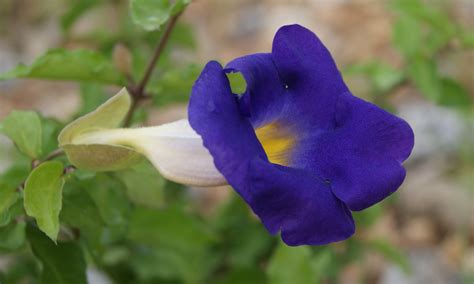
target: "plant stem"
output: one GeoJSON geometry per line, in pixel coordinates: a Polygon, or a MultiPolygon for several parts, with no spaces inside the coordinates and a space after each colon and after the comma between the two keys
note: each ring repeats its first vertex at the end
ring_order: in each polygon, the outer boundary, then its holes
{"type": "Polygon", "coordinates": [[[178,13],[170,19],[160,39],[152,57],[148,65],[143,77],[137,86],[128,87],[132,97],[132,104],[128,113],[124,121],[124,126],[126,127],[130,126],[133,115],[136,110],[138,106],[140,101],[146,97],[144,92],[147,84],[148,83],[155,68],[155,66],[163,52],[166,45],[169,39],[171,33],[176,24],[181,14],[182,13],[178,13]]]}

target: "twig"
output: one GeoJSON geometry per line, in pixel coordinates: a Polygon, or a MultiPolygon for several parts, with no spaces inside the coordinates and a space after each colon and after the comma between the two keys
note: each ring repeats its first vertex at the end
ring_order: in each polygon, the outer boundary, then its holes
{"type": "Polygon", "coordinates": [[[171,33],[173,29],[181,14],[182,13],[178,13],[170,19],[165,29],[163,34],[160,39],[152,57],[148,65],[143,77],[137,86],[132,86],[128,88],[132,96],[132,104],[123,124],[126,127],[130,125],[133,115],[142,99],[146,98],[144,90],[149,81],[157,63],[169,39],[171,33]]]}

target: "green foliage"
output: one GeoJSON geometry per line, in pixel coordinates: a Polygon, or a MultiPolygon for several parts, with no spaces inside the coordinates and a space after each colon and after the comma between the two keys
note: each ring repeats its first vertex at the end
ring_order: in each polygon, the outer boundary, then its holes
{"type": "Polygon", "coordinates": [[[55,80],[68,80],[84,82],[96,82],[104,84],[121,85],[125,84],[125,78],[120,73],[116,71],[112,62],[99,53],[89,50],[73,50],[55,49],[48,52],[39,58],[30,66],[20,65],[6,73],[0,74],[0,80],[4,80],[18,78],[29,78],[55,80]]]}
{"type": "Polygon", "coordinates": [[[40,278],[39,283],[44,284],[49,284],[53,283],[58,284],[87,284],[86,273],[86,263],[81,249],[75,242],[60,242],[55,244],[38,230],[31,225],[27,227],[27,237],[32,250],[35,255],[41,262],[43,266],[40,278]]]}
{"type": "Polygon", "coordinates": [[[156,30],[160,29],[171,17],[183,11],[186,6],[190,3],[190,0],[179,0],[175,1],[165,0],[131,0],[130,2],[131,12],[132,18],[135,23],[144,29],[149,31],[156,30]]]}
{"type": "Polygon", "coordinates": [[[269,283],[272,284],[282,284],[293,283],[298,284],[311,283],[315,283],[316,279],[311,266],[311,252],[310,248],[306,246],[294,247],[289,247],[282,243],[280,243],[276,250],[268,267],[269,283]]]}
{"type": "MultiPolygon", "coordinates": [[[[127,86],[130,91],[141,80],[166,23],[185,8],[190,0],[146,0],[116,1],[68,0],[62,9],[64,13],[60,18],[64,46],[91,46],[96,51],[55,49],[41,56],[29,66],[21,65],[0,76],[0,80],[23,78],[72,81],[79,84],[81,104],[72,123],[68,124],[56,140],[63,123],[31,112],[12,112],[0,125],[0,130],[15,143],[19,151],[4,151],[11,163],[0,175],[0,254],[8,253],[12,261],[6,270],[0,272],[0,283],[86,283],[86,266],[93,266],[109,277],[113,283],[193,283],[229,284],[318,283],[338,283],[341,272],[349,265],[357,265],[369,253],[379,254],[409,273],[409,263],[402,250],[384,241],[360,239],[358,235],[347,241],[324,247],[289,247],[280,242],[278,236],[271,236],[242,199],[234,192],[214,210],[195,191],[165,180],[154,168],[130,147],[90,144],[84,143],[84,136],[99,130],[116,128],[121,125],[131,105],[130,96],[124,91],[110,98],[115,89],[107,85],[127,86]],[[108,26],[96,27],[84,34],[75,34],[76,22],[91,12],[96,12],[105,7],[117,15],[117,25],[112,29],[108,26]],[[113,51],[121,43],[130,54],[121,68],[113,51]],[[66,150],[67,158],[56,156],[57,161],[44,161],[46,154],[59,148],[66,150]],[[64,174],[64,169],[72,170],[71,164],[79,167],[72,174],[64,174]]],[[[402,57],[402,63],[394,65],[374,59],[351,66],[345,75],[357,74],[366,77],[370,90],[368,97],[384,107],[390,107],[391,96],[401,85],[416,88],[426,99],[441,105],[469,110],[473,102],[465,87],[454,78],[447,77],[439,66],[445,56],[474,46],[473,32],[456,24],[438,4],[414,0],[394,0],[389,7],[395,14],[392,43],[402,57]]],[[[135,113],[132,123],[143,124],[151,107],[161,107],[173,103],[185,103],[202,66],[190,61],[196,47],[191,26],[177,23],[164,50],[144,93],[151,102],[144,100],[135,113]]],[[[386,212],[386,207],[378,205],[354,214],[358,230],[365,232],[386,212]]],[[[234,94],[242,94],[246,89],[246,82],[240,73],[227,74],[234,94]]]]}
{"type": "Polygon", "coordinates": [[[0,131],[9,137],[22,152],[33,158],[37,158],[41,155],[42,149],[42,131],[40,119],[36,112],[26,111],[12,111],[2,122],[0,126],[0,131]]]}
{"type": "Polygon", "coordinates": [[[62,205],[62,190],[65,181],[63,175],[63,166],[61,162],[53,161],[49,161],[41,164],[31,172],[25,183],[24,194],[24,204],[26,212],[29,216],[35,218],[39,228],[50,238],[55,242],[59,231],[59,215],[62,205]]]}

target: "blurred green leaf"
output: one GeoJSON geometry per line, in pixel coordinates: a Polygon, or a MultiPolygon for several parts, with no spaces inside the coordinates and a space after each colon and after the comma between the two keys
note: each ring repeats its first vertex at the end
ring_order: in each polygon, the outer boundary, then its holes
{"type": "Polygon", "coordinates": [[[174,1],[166,0],[131,0],[130,5],[132,18],[135,23],[140,26],[147,31],[158,30],[173,16],[183,11],[186,6],[190,3],[190,0],[178,0],[174,1]]]}
{"type": "Polygon", "coordinates": [[[339,270],[338,271],[339,266],[335,264],[335,258],[334,254],[330,249],[325,247],[316,253],[311,263],[314,274],[316,278],[316,283],[325,283],[324,281],[333,277],[338,274],[339,270]]]}
{"type": "Polygon", "coordinates": [[[243,284],[241,283],[250,284],[263,284],[267,283],[266,275],[264,274],[262,270],[257,267],[251,267],[247,268],[238,268],[232,270],[221,279],[214,284],[243,284]]]}
{"type": "Polygon", "coordinates": [[[240,267],[252,267],[258,265],[270,251],[274,243],[275,238],[270,235],[266,230],[263,225],[252,216],[246,203],[238,196],[235,193],[219,210],[215,216],[214,225],[220,234],[222,244],[220,250],[225,253],[230,265],[235,268],[240,267]]]}
{"type": "Polygon", "coordinates": [[[367,243],[368,247],[373,250],[381,254],[386,258],[396,264],[407,274],[411,273],[411,266],[409,261],[407,257],[400,249],[384,240],[374,240],[367,243]]]}
{"type": "Polygon", "coordinates": [[[396,47],[406,56],[412,56],[417,53],[418,53],[423,43],[424,45],[421,31],[421,27],[417,21],[411,18],[401,17],[395,23],[393,29],[393,42],[396,47]]]}
{"type": "Polygon", "coordinates": [[[383,212],[383,207],[380,203],[361,211],[354,211],[353,214],[355,220],[357,225],[357,227],[365,228],[369,227],[375,223],[382,214],[383,212]]]}
{"type": "Polygon", "coordinates": [[[40,57],[30,66],[20,65],[6,73],[0,74],[0,80],[4,80],[16,78],[33,78],[40,79],[63,80],[79,81],[84,82],[95,82],[105,84],[109,84],[122,86],[126,84],[126,81],[122,74],[116,70],[112,62],[104,57],[99,53],[89,50],[77,50],[55,49],[49,51],[40,57]]]}
{"type": "Polygon", "coordinates": [[[43,153],[49,153],[57,149],[58,148],[58,144],[57,137],[60,131],[64,125],[60,122],[54,119],[41,117],[42,131],[42,143],[43,153]]]}
{"type": "Polygon", "coordinates": [[[176,208],[169,208],[162,210],[154,210],[137,207],[133,211],[131,217],[128,238],[134,241],[150,245],[162,244],[174,248],[185,250],[198,249],[210,243],[215,238],[212,232],[201,222],[193,215],[185,213],[182,209],[176,208]]]}
{"type": "Polygon", "coordinates": [[[121,179],[126,185],[128,198],[135,204],[153,208],[158,208],[164,206],[164,189],[166,181],[149,162],[144,162],[124,171],[117,172],[117,178],[121,179]]]}
{"type": "Polygon", "coordinates": [[[90,83],[84,83],[80,85],[80,89],[81,105],[77,116],[83,116],[93,111],[101,105],[106,102],[107,98],[106,93],[102,85],[98,84],[90,83]]]}
{"type": "MultiPolygon", "coordinates": [[[[71,227],[80,230],[80,239],[84,240],[92,256],[97,257],[103,252],[102,240],[105,223],[101,217],[100,213],[93,200],[86,191],[83,185],[73,178],[71,181],[66,184],[63,199],[63,208],[60,215],[60,220],[71,227]]],[[[94,188],[95,189],[101,185],[97,184],[94,188]]]]}
{"type": "Polygon", "coordinates": [[[441,96],[441,92],[440,79],[437,71],[435,62],[421,57],[415,57],[417,58],[412,58],[407,67],[409,76],[414,83],[417,89],[429,100],[436,103],[438,102],[441,96]]]}
{"type": "Polygon", "coordinates": [[[400,83],[404,79],[404,75],[402,71],[398,70],[387,64],[382,62],[371,62],[369,63],[352,65],[345,69],[345,73],[350,74],[356,74],[360,73],[368,76],[370,80],[377,92],[386,92],[391,90],[395,86],[400,83]]]}
{"type": "Polygon", "coordinates": [[[200,72],[200,66],[194,64],[184,67],[170,69],[159,75],[156,81],[150,83],[149,89],[153,95],[154,104],[160,106],[174,102],[187,102],[193,84],[200,72]]]}
{"type": "Polygon", "coordinates": [[[67,32],[76,21],[85,13],[93,7],[101,3],[101,0],[81,0],[79,1],[75,0],[71,0],[73,1],[68,1],[67,10],[61,17],[60,20],[62,29],[67,32]]]}
{"type": "Polygon", "coordinates": [[[470,30],[463,31],[459,33],[460,39],[463,46],[463,47],[471,49],[474,48],[474,32],[472,29],[470,30]]]}
{"type": "Polygon", "coordinates": [[[33,252],[37,258],[41,261],[43,267],[39,283],[44,284],[87,284],[86,271],[86,263],[81,249],[76,243],[70,242],[60,242],[56,244],[49,239],[41,232],[32,226],[27,226],[27,236],[33,252]]]}
{"type": "Polygon", "coordinates": [[[18,194],[15,187],[8,185],[4,183],[0,182],[0,227],[5,223],[9,222],[9,210],[12,205],[16,202],[18,198],[18,194]],[[3,220],[4,222],[1,221],[3,220]]]}
{"type": "Polygon", "coordinates": [[[55,242],[59,231],[59,215],[62,205],[62,189],[64,185],[63,170],[64,169],[62,163],[55,161],[49,161],[43,163],[34,169],[30,174],[25,184],[24,195],[24,205],[27,214],[35,219],[40,229],[55,242]]]}
{"type": "Polygon", "coordinates": [[[20,248],[24,244],[25,238],[25,228],[26,226],[24,222],[16,222],[18,223],[13,223],[5,227],[0,228],[0,249],[11,250],[15,250],[20,248]]]}
{"type": "Polygon", "coordinates": [[[125,192],[125,186],[120,181],[105,174],[98,174],[95,178],[82,182],[83,189],[87,191],[94,201],[102,218],[107,225],[106,235],[104,236],[104,240],[110,243],[122,238],[126,233],[131,210],[130,205],[125,192]]]}
{"type": "Polygon", "coordinates": [[[447,78],[443,78],[441,81],[442,91],[442,95],[439,102],[442,105],[460,108],[467,108],[473,104],[473,98],[469,94],[467,90],[461,84],[456,81],[452,79],[447,78]]]}
{"type": "Polygon", "coordinates": [[[316,278],[311,263],[311,252],[310,248],[306,246],[290,247],[281,242],[271,258],[268,267],[267,272],[270,284],[285,284],[292,283],[297,284],[316,283],[316,278]]]}
{"type": "Polygon", "coordinates": [[[2,122],[0,129],[6,135],[13,141],[20,151],[32,158],[37,158],[41,155],[42,149],[42,127],[40,118],[36,112],[28,111],[12,111],[2,122]]]}

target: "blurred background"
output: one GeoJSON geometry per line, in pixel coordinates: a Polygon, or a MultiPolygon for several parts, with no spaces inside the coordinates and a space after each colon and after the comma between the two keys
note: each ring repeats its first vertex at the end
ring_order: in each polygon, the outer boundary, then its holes
{"type": "MultiPolygon", "coordinates": [[[[61,224],[80,234],[60,234],[60,242],[78,244],[87,263],[88,283],[279,283],[283,284],[328,283],[474,283],[474,67],[474,2],[470,0],[437,1],[315,0],[225,0],[195,0],[189,5],[180,19],[147,88],[150,95],[133,119],[135,125],[154,125],[185,117],[187,100],[193,82],[206,62],[215,58],[223,63],[245,54],[270,51],[274,32],[283,24],[298,23],[314,31],[329,48],[353,94],[375,103],[407,120],[414,129],[416,140],[414,152],[406,163],[408,175],[402,187],[392,196],[380,204],[356,214],[357,232],[351,240],[322,247],[287,247],[266,232],[261,224],[230,188],[188,189],[165,180],[147,163],[117,173],[96,173],[77,171],[68,180],[64,189],[61,224]]],[[[129,2],[124,0],[0,0],[0,75],[0,121],[14,109],[38,111],[41,115],[45,153],[55,149],[57,132],[70,120],[92,110],[121,88],[92,80],[43,75],[39,69],[55,65],[49,61],[42,67],[37,59],[51,49],[92,50],[118,67],[130,61],[129,75],[140,79],[160,35],[159,31],[147,32],[137,27],[131,19],[129,2]],[[28,73],[7,73],[21,63],[40,67],[28,73]]],[[[32,253],[20,207],[0,228],[0,283],[47,283],[44,274],[47,256],[32,253]]],[[[0,135],[0,181],[20,184],[28,175],[30,161],[19,154],[5,136],[0,135]]]]}

